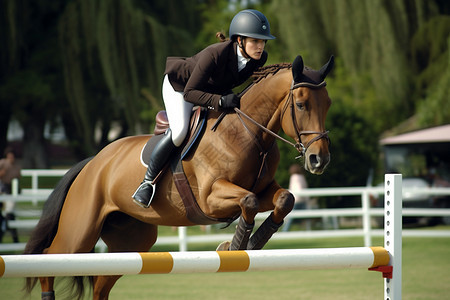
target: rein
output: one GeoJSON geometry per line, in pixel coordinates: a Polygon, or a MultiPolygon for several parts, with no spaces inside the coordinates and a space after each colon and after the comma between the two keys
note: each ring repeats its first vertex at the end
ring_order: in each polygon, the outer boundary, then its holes
{"type": "Polygon", "coordinates": [[[249,130],[245,124],[241,116],[243,116],[261,129],[267,133],[268,133],[278,139],[294,147],[298,150],[298,145],[293,143],[274,132],[265,127],[240,110],[239,108],[234,108],[234,109],[238,116],[241,121],[246,129],[249,130]]]}

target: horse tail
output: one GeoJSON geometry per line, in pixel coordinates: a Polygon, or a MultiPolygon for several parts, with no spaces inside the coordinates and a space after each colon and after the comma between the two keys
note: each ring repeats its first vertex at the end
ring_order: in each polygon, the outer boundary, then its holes
{"type": "MultiPolygon", "coordinates": [[[[42,215],[37,225],[32,232],[30,237],[25,247],[24,254],[42,254],[44,250],[50,246],[57,232],[60,215],[66,196],[73,182],[84,167],[93,157],[90,157],[78,163],[74,166],[63,176],[47,199],[43,208],[42,215]]],[[[26,293],[30,294],[37,282],[38,278],[26,278],[25,286],[24,289],[26,293]]],[[[77,293],[84,290],[83,285],[83,281],[79,278],[75,278],[74,286],[77,285],[77,293]]]]}

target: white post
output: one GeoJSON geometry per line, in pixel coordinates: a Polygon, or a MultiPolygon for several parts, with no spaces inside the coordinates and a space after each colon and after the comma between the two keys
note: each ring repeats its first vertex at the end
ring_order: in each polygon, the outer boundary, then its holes
{"type": "Polygon", "coordinates": [[[369,194],[367,190],[363,191],[361,196],[362,198],[362,211],[363,225],[364,239],[364,243],[365,247],[370,247],[372,246],[371,239],[371,222],[370,211],[369,194]]]}
{"type": "Polygon", "coordinates": [[[33,191],[33,193],[37,193],[38,187],[38,176],[39,176],[37,172],[35,171],[33,172],[32,173],[32,187],[31,187],[33,191]]]}
{"type": "Polygon", "coordinates": [[[387,174],[385,175],[384,216],[385,214],[384,234],[385,244],[384,248],[389,252],[390,258],[390,264],[393,268],[392,279],[386,278],[384,280],[384,300],[401,300],[402,294],[402,174],[387,174]]]}
{"type": "Polygon", "coordinates": [[[182,252],[187,251],[187,228],[183,226],[179,227],[178,228],[179,248],[179,251],[182,252]]]}
{"type": "MultiPolygon", "coordinates": [[[[32,176],[32,193],[36,195],[38,192],[39,185],[38,182],[38,176],[39,176],[37,172],[35,171],[33,171],[32,176]]],[[[37,206],[38,203],[37,198],[34,198],[33,201],[32,200],[34,206],[37,206]]]]}
{"type": "Polygon", "coordinates": [[[11,189],[11,193],[14,197],[18,196],[19,192],[19,180],[17,178],[13,178],[11,184],[12,184],[11,189]]]}

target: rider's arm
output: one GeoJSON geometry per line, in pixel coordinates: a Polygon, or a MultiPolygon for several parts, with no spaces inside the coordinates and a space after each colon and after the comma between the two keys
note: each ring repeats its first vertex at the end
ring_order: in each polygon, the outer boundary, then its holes
{"type": "Polygon", "coordinates": [[[199,55],[198,60],[195,67],[192,72],[186,85],[184,91],[184,99],[189,102],[216,110],[219,110],[219,101],[222,95],[208,92],[204,91],[211,87],[208,82],[217,67],[216,60],[213,54],[207,55],[210,53],[204,53],[203,55],[199,55]]]}

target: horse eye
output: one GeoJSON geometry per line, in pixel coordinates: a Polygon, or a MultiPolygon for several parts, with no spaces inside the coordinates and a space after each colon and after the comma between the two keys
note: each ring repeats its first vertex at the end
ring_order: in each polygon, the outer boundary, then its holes
{"type": "Polygon", "coordinates": [[[297,102],[296,105],[299,110],[304,110],[305,108],[305,104],[302,102],[297,102]]]}

